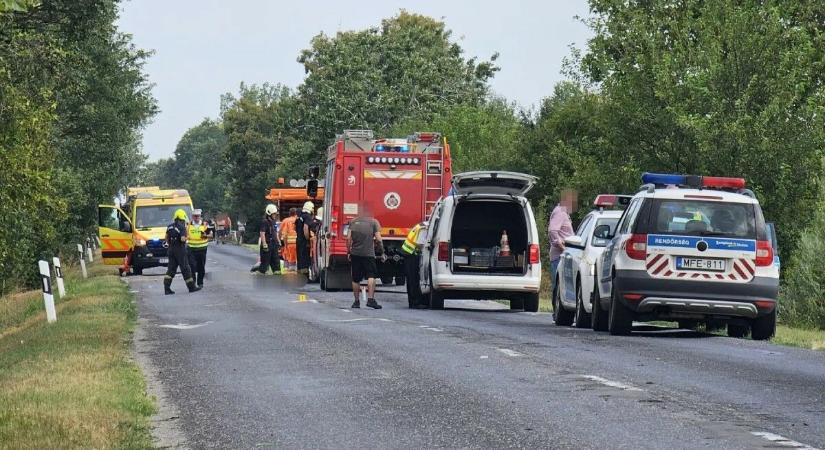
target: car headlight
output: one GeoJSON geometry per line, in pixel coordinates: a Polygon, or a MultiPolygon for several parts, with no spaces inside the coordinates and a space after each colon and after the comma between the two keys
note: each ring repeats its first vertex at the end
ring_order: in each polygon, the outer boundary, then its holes
{"type": "Polygon", "coordinates": [[[142,239],[137,239],[135,242],[136,246],[145,246],[146,244],[146,240],[142,239]]]}

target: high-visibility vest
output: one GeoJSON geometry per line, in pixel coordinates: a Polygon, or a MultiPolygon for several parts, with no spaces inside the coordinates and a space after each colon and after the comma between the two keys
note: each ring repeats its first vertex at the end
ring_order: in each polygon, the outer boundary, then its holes
{"type": "Polygon", "coordinates": [[[417,243],[418,235],[421,229],[421,225],[417,224],[408,234],[405,240],[402,245],[402,250],[409,255],[413,255],[418,253],[417,243]]]}
{"type": "Polygon", "coordinates": [[[208,240],[206,234],[207,228],[206,224],[202,222],[199,226],[191,222],[188,227],[188,243],[190,248],[197,249],[202,248],[206,248],[208,244],[208,240]]]}

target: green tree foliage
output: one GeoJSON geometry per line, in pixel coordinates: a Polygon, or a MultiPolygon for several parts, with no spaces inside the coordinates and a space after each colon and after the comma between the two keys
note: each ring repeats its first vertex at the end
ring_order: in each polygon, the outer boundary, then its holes
{"type": "Polygon", "coordinates": [[[0,159],[3,165],[0,219],[3,225],[0,235],[0,279],[4,280],[3,290],[19,283],[37,281],[34,259],[55,254],[58,248],[92,232],[96,217],[96,204],[110,201],[135,173],[143,158],[138,146],[139,130],[156,110],[141,66],[148,54],[133,47],[129,37],[118,32],[114,24],[117,17],[117,2],[113,0],[54,0],[43,4],[29,1],[4,1],[0,10],[0,159]]]}

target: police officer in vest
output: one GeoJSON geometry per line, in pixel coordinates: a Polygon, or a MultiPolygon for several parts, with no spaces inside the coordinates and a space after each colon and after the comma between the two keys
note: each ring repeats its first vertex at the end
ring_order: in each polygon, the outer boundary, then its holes
{"type": "Polygon", "coordinates": [[[167,295],[176,293],[170,289],[172,281],[179,267],[180,267],[181,273],[190,292],[195,292],[201,289],[196,285],[191,273],[189,261],[187,257],[186,241],[188,240],[187,223],[188,217],[183,209],[179,209],[175,212],[173,223],[167,226],[166,235],[166,242],[169,260],[167,272],[164,278],[164,291],[167,295]]]}
{"type": "Polygon", "coordinates": [[[202,213],[201,209],[194,209],[192,215],[192,220],[189,225],[188,230],[188,256],[191,272],[193,273],[197,286],[201,287],[203,286],[209,234],[209,230],[206,224],[202,219],[202,213]]]}
{"type": "Polygon", "coordinates": [[[420,306],[421,295],[419,282],[420,250],[421,245],[418,242],[421,231],[426,228],[426,223],[422,222],[417,224],[411,229],[402,245],[401,249],[404,256],[404,264],[409,308],[416,308],[420,306]]]}

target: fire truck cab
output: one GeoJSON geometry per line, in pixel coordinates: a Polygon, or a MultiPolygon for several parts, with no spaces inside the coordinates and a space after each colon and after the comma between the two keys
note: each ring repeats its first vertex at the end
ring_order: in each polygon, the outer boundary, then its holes
{"type": "Polygon", "coordinates": [[[325,179],[323,225],[318,237],[315,263],[323,290],[349,289],[351,281],[346,244],[349,222],[359,214],[359,206],[367,201],[381,226],[381,233],[387,260],[378,264],[379,274],[383,284],[395,283],[401,285],[405,284],[401,246],[410,229],[427,218],[438,199],[450,190],[451,164],[449,146],[440,133],[418,132],[406,138],[396,139],[376,139],[371,130],[345,130],[328,149],[325,179]]]}

